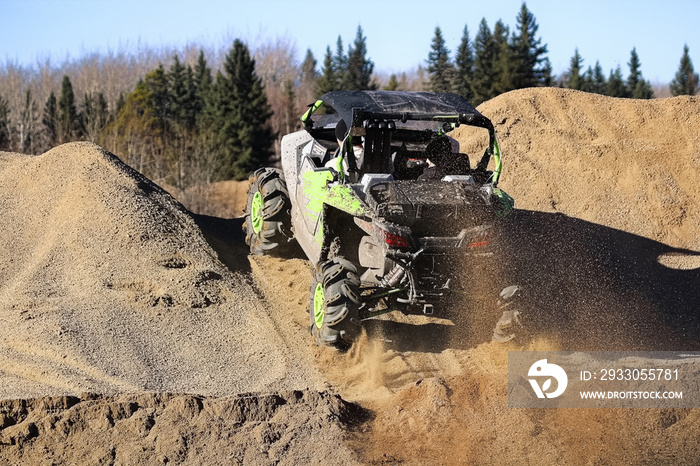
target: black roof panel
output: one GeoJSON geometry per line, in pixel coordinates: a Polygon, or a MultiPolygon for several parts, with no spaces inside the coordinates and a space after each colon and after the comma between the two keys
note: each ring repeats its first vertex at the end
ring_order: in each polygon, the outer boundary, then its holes
{"type": "Polygon", "coordinates": [[[319,99],[337,111],[344,120],[350,125],[353,120],[353,110],[357,109],[364,114],[389,115],[406,115],[408,119],[414,118],[423,119],[432,115],[458,117],[461,123],[468,123],[467,118],[478,121],[486,119],[464,98],[456,94],[444,93],[392,91],[334,91],[325,94],[319,99]]]}

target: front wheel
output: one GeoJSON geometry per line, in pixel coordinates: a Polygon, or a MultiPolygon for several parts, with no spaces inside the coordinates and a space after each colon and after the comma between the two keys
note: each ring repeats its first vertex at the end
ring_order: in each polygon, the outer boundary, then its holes
{"type": "Polygon", "coordinates": [[[360,283],[355,266],[350,262],[342,258],[337,257],[330,260],[324,261],[317,265],[311,290],[310,303],[310,316],[311,332],[318,345],[330,345],[342,350],[348,349],[352,343],[361,334],[361,326],[359,318],[360,296],[359,289],[360,283]]]}
{"type": "Polygon", "coordinates": [[[249,245],[251,254],[262,255],[287,256],[293,245],[293,236],[291,232],[291,204],[286,184],[281,171],[273,168],[262,168],[255,171],[250,178],[250,186],[248,191],[245,218],[243,228],[246,234],[245,242],[249,245]]]}

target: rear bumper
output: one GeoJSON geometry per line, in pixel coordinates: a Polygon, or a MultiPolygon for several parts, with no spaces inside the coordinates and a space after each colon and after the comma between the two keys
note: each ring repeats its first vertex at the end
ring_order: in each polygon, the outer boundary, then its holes
{"type": "Polygon", "coordinates": [[[479,226],[461,230],[457,236],[451,237],[426,237],[420,238],[417,240],[423,255],[442,255],[478,253],[483,253],[488,252],[492,244],[493,236],[493,225],[481,225],[479,226]]]}

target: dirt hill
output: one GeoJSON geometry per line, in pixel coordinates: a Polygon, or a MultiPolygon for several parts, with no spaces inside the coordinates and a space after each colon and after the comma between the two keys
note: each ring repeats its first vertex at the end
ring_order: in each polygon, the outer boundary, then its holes
{"type": "MultiPolygon", "coordinates": [[[[700,202],[700,193],[697,188],[700,175],[700,100],[697,96],[650,100],[621,99],[563,89],[525,89],[507,93],[482,104],[478,109],[491,119],[496,128],[505,156],[501,186],[515,197],[518,208],[546,212],[555,212],[666,243],[672,246],[700,249],[700,238],[696,233],[700,224],[700,212],[695,208],[700,202]]],[[[468,141],[463,141],[463,148],[469,149],[468,141]]]]}
{"type": "Polygon", "coordinates": [[[2,335],[3,382],[0,394],[3,398],[88,392],[110,393],[143,390],[222,395],[273,388],[295,389],[319,386],[320,379],[296,341],[285,341],[245,273],[249,266],[245,255],[230,260],[231,269],[226,268],[203,236],[197,223],[170,195],[98,147],[86,142],[63,145],[38,157],[4,154],[0,160],[0,175],[2,223],[0,227],[0,314],[3,320],[2,335]],[[266,371],[258,371],[260,362],[265,361],[266,371]]]}
{"type": "MultiPolygon", "coordinates": [[[[610,98],[561,89],[526,89],[505,94],[478,107],[495,124],[505,156],[501,186],[516,199],[516,210],[504,227],[493,287],[463,306],[465,322],[394,317],[368,323],[368,335],[346,355],[312,345],[307,333],[309,264],[302,260],[248,259],[240,232],[240,220],[191,215],[168,194],[97,146],[80,142],[61,146],[38,157],[0,153],[0,400],[0,458],[7,462],[61,461],[123,463],[170,460],[177,462],[340,462],[436,464],[459,462],[546,463],[695,462],[700,416],[696,410],[519,410],[507,408],[507,350],[520,348],[481,342],[469,326],[469,318],[492,325],[494,291],[508,284],[520,283],[527,293],[523,304],[533,338],[525,349],[699,349],[700,252],[698,201],[700,197],[700,99],[690,97],[644,101],[610,98]],[[370,415],[326,390],[372,410],[370,415]]],[[[464,152],[474,154],[476,143],[461,127],[455,132],[464,152]]],[[[235,199],[228,206],[241,205],[239,185],[220,188],[235,199]]]]}
{"type": "MultiPolygon", "coordinates": [[[[312,361],[304,332],[276,319],[248,276],[250,268],[244,249],[229,248],[224,256],[228,269],[205,239],[196,221],[167,193],[99,147],[86,143],[65,144],[37,157],[2,153],[0,164],[0,399],[40,398],[36,401],[6,402],[0,410],[0,456],[5,462],[100,461],[127,463],[157,459],[237,458],[248,461],[283,459],[288,463],[337,457],[350,461],[351,454],[342,448],[342,417],[334,414],[327,396],[314,391],[326,387],[312,361]],[[281,398],[270,408],[259,407],[267,395],[253,395],[250,419],[235,420],[237,401],[222,397],[254,392],[281,398]],[[162,396],[157,394],[189,393],[201,398],[162,396]],[[316,448],[308,449],[308,436],[318,437],[316,448]],[[276,405],[284,405],[283,414],[276,414],[276,405]],[[299,389],[298,395],[284,393],[299,389]]],[[[223,226],[204,216],[196,219],[214,231],[240,231],[240,222],[223,226]]],[[[234,233],[229,238],[243,244],[234,233]]]]}

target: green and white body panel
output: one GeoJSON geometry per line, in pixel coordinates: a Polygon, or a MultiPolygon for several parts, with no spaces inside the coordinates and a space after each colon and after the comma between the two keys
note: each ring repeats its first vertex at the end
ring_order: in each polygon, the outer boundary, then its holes
{"type": "Polygon", "coordinates": [[[282,165],[292,203],[291,216],[295,237],[309,259],[315,263],[319,261],[324,238],[323,217],[324,205],[331,206],[354,216],[366,216],[369,212],[366,205],[355,192],[352,185],[340,183],[339,177],[342,176],[342,167],[318,167],[304,151],[312,140],[307,131],[299,131],[282,137],[282,165]]]}

